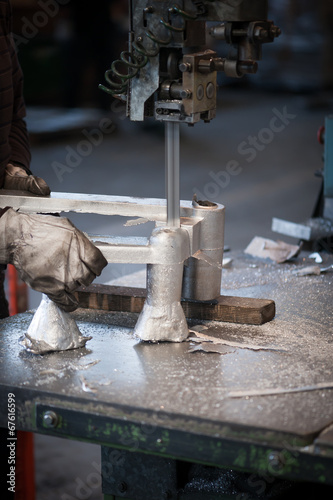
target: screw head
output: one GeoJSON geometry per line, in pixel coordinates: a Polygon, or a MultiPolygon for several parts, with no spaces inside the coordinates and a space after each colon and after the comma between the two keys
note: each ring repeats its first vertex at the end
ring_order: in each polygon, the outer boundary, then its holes
{"type": "Polygon", "coordinates": [[[187,63],[183,62],[179,64],[179,70],[182,72],[190,72],[192,68],[191,64],[189,63],[187,63]]]}
{"type": "Polygon", "coordinates": [[[125,493],[127,491],[128,487],[126,482],[122,481],[123,482],[119,483],[118,487],[118,491],[121,493],[125,493]]]}
{"type": "Polygon", "coordinates": [[[191,90],[187,89],[183,89],[180,94],[180,96],[182,99],[191,98],[192,94],[191,90]]]}
{"type": "Polygon", "coordinates": [[[280,452],[274,451],[268,455],[268,461],[269,467],[271,471],[276,473],[281,471],[283,468],[285,463],[283,455],[280,452]]]}
{"type": "Polygon", "coordinates": [[[59,417],[58,416],[55,412],[50,410],[51,411],[46,411],[43,415],[43,422],[45,426],[46,427],[50,428],[54,428],[58,425],[59,421],[59,417]]]}

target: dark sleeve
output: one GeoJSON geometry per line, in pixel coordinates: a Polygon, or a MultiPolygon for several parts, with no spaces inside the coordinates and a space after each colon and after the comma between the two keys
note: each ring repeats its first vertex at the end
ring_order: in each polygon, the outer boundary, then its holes
{"type": "Polygon", "coordinates": [[[31,160],[30,147],[27,129],[25,121],[26,111],[23,96],[23,77],[21,68],[19,64],[15,49],[15,45],[12,36],[11,41],[10,53],[12,62],[13,103],[13,110],[11,127],[9,137],[9,141],[11,149],[11,153],[10,162],[21,165],[27,170],[29,171],[30,162],[31,160]]]}

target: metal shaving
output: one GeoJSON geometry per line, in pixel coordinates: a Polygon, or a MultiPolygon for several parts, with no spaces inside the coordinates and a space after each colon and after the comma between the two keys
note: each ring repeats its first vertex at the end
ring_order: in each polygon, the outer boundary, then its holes
{"type": "Polygon", "coordinates": [[[97,392],[97,390],[89,385],[86,380],[82,377],[80,377],[80,380],[82,385],[82,389],[84,392],[95,393],[97,392]]]}
{"type": "Polygon", "coordinates": [[[258,351],[258,350],[275,351],[281,351],[285,352],[283,349],[264,346],[251,344],[240,343],[206,335],[202,333],[193,330],[189,330],[189,334],[194,334],[194,337],[190,335],[187,340],[189,341],[201,343],[202,342],[211,342],[215,344],[221,344],[233,347],[244,349],[248,349],[258,351]]]}
{"type": "Polygon", "coordinates": [[[260,390],[240,391],[232,391],[228,393],[228,397],[235,398],[249,397],[260,396],[275,395],[293,393],[313,391],[318,390],[329,389],[333,389],[333,382],[325,382],[317,384],[299,387],[291,388],[276,388],[260,390]]]}

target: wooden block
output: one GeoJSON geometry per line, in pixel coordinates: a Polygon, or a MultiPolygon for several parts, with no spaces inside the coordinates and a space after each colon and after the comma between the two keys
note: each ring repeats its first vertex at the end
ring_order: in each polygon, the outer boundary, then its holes
{"type": "MultiPolygon", "coordinates": [[[[275,315],[275,304],[273,300],[225,296],[221,296],[217,299],[209,302],[204,302],[183,300],[182,303],[185,315],[188,319],[209,320],[246,324],[260,325],[272,320],[275,315]]],[[[79,306],[83,308],[96,309],[118,312],[129,312],[140,313],[143,307],[146,296],[146,289],[129,287],[121,287],[95,284],[88,287],[81,287],[76,293],[79,302],[79,306]]]]}

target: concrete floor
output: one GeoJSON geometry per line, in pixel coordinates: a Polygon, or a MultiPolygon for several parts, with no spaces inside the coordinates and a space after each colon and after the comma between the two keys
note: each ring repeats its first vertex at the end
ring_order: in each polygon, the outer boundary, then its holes
{"type": "MultiPolygon", "coordinates": [[[[300,222],[310,217],[319,192],[320,180],[313,174],[322,167],[322,148],[316,140],[317,129],[324,123],[325,116],[332,111],[332,101],[323,102],[315,96],[268,92],[258,89],[230,87],[220,91],[218,117],[209,124],[198,124],[194,128],[182,127],[181,136],[181,199],[191,199],[194,193],[226,205],[225,244],[234,249],[244,249],[255,235],[277,239],[281,237],[271,232],[271,221],[274,216],[300,222]]],[[[43,141],[33,144],[33,172],[45,178],[53,191],[58,191],[156,197],[164,197],[164,141],[163,128],[154,123],[134,124],[125,119],[122,107],[110,116],[118,128],[113,133],[105,134],[100,144],[90,148],[89,154],[80,157],[76,166],[60,175],[53,162],[65,163],[69,147],[82,152],[82,141],[87,139],[82,131],[61,140],[43,141]]],[[[97,474],[100,464],[99,446],[35,435],[36,488],[36,500],[102,499],[101,486],[97,474]]],[[[151,231],[151,225],[124,228],[122,219],[111,220],[102,216],[72,215],[71,220],[80,228],[93,234],[146,235],[151,231]]],[[[141,266],[109,265],[97,281],[104,284],[136,270],[141,266]]],[[[29,307],[36,307],[40,300],[40,294],[31,293],[29,307]]]]}

